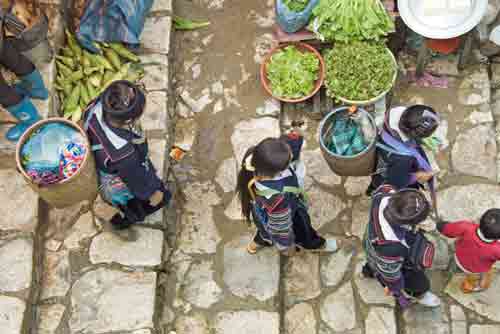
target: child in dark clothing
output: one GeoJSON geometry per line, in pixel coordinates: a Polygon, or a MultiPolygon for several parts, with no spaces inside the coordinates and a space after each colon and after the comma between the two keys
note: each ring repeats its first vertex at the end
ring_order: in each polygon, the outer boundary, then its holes
{"type": "Polygon", "coordinates": [[[480,220],[479,225],[469,220],[464,220],[451,223],[447,222],[438,223],[437,228],[443,235],[452,238],[458,238],[455,242],[455,260],[459,268],[466,273],[466,277],[462,283],[461,288],[464,293],[478,292],[487,289],[491,283],[492,273],[492,268],[495,262],[500,260],[500,209],[490,209],[484,213],[480,220]]]}
{"type": "Polygon", "coordinates": [[[268,246],[276,246],[284,255],[293,255],[297,248],[318,251],[335,251],[340,247],[335,238],[327,240],[320,236],[312,227],[302,186],[301,176],[296,166],[300,163],[299,159],[303,138],[296,130],[281,138],[268,138],[248,150],[244,156],[242,163],[242,168],[239,173],[237,190],[242,206],[242,212],[248,221],[253,221],[257,228],[257,233],[246,249],[253,255],[260,248],[268,246]]]}

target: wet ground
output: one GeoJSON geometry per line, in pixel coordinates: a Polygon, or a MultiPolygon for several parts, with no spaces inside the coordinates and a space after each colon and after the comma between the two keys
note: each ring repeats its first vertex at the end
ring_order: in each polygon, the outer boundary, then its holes
{"type": "MultiPolygon", "coordinates": [[[[321,116],[313,112],[310,102],[285,108],[265,94],[259,82],[259,64],[266,51],[272,48],[273,2],[257,3],[246,1],[177,0],[173,7],[177,15],[211,22],[210,27],[190,32],[175,32],[174,78],[176,122],[175,143],[189,150],[185,158],[172,167],[179,193],[175,245],[170,259],[174,273],[167,303],[172,327],[180,334],[190,325],[191,333],[209,333],[213,327],[217,333],[289,333],[400,334],[440,333],[466,334],[460,329],[470,327],[472,333],[481,326],[473,324],[486,320],[491,309],[464,308],[443,291],[453,289],[447,269],[450,259],[449,241],[431,233],[439,252],[430,275],[434,291],[443,298],[443,306],[430,312],[417,306],[402,314],[374,282],[361,278],[360,270],[363,259],[359,241],[364,230],[370,201],[363,195],[370,179],[366,177],[340,177],[330,171],[319,151],[317,130],[321,116]],[[289,259],[278,256],[273,249],[252,257],[243,250],[253,231],[241,218],[234,191],[238,162],[246,149],[267,136],[277,136],[293,119],[305,121],[306,140],[302,157],[308,169],[306,188],[312,200],[311,213],[313,224],[321,233],[341,237],[355,237],[358,243],[358,255],[341,252],[322,256],[305,254],[289,259]],[[463,324],[460,312],[466,312],[473,320],[463,324]],[[201,288],[203,292],[199,298],[193,297],[201,288]]],[[[457,71],[455,58],[434,59],[428,68],[448,78],[448,88],[423,88],[407,82],[404,74],[415,64],[411,56],[402,55],[400,78],[392,100],[392,106],[421,103],[431,105],[441,114],[444,121],[437,134],[444,144],[435,155],[435,168],[439,170],[439,208],[443,215],[453,218],[463,215],[478,216],[486,204],[471,200],[472,192],[481,192],[496,182],[496,142],[494,138],[494,122],[490,105],[489,67],[475,65],[461,72],[457,71]],[[474,134],[471,143],[462,133],[474,134]]],[[[433,230],[433,222],[428,222],[428,229],[433,230]]]]}

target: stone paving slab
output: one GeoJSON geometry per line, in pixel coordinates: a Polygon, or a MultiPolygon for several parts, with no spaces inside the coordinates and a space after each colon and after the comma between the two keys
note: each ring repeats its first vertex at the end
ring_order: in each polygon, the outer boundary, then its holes
{"type": "Polygon", "coordinates": [[[21,300],[17,298],[4,296],[0,296],[0,328],[2,329],[2,333],[9,334],[22,334],[22,324],[24,313],[26,308],[26,304],[21,300]]]}
{"type": "Polygon", "coordinates": [[[285,322],[284,326],[286,334],[298,334],[309,333],[311,334],[316,332],[317,321],[316,320],[313,308],[309,304],[305,303],[300,303],[302,304],[297,304],[287,311],[285,315],[285,322]]]}
{"type": "Polygon", "coordinates": [[[155,303],[156,273],[150,272],[137,272],[127,273],[103,268],[99,268],[86,273],[74,283],[72,288],[71,303],[72,310],[71,317],[69,322],[71,333],[87,333],[97,334],[115,331],[129,331],[138,329],[154,327],[153,320],[154,307],[155,303]]]}
{"type": "Polygon", "coordinates": [[[141,37],[141,43],[144,48],[151,53],[168,54],[170,49],[170,35],[172,23],[172,20],[170,16],[165,16],[163,17],[150,17],[146,19],[141,37]]]}
{"type": "Polygon", "coordinates": [[[371,308],[365,321],[365,334],[397,334],[396,321],[394,310],[392,309],[377,307],[371,308]]]}
{"type": "Polygon", "coordinates": [[[215,319],[215,334],[232,334],[236,333],[241,334],[259,334],[263,333],[270,334],[279,334],[279,317],[278,313],[259,311],[241,311],[237,312],[223,312],[218,314],[215,319]]]}
{"type": "Polygon", "coordinates": [[[53,297],[64,297],[70,289],[71,283],[71,270],[69,258],[69,251],[64,249],[58,252],[46,251],[44,255],[42,271],[41,294],[40,299],[45,299],[53,297]]]}
{"type": "Polygon", "coordinates": [[[295,303],[312,299],[318,297],[321,293],[321,285],[319,271],[319,256],[315,254],[303,252],[304,253],[289,258],[285,266],[283,278],[285,290],[285,302],[290,305],[295,303]]]}
{"type": "Polygon", "coordinates": [[[407,334],[449,334],[450,330],[448,324],[449,320],[443,305],[441,307],[433,308],[427,308],[416,304],[404,312],[403,316],[405,323],[405,330],[407,334]]]}
{"type": "Polygon", "coordinates": [[[168,78],[169,74],[168,69],[168,57],[163,54],[145,54],[139,56],[141,63],[148,64],[144,69],[145,73],[144,79],[142,80],[145,86],[148,91],[159,90],[167,90],[168,86],[168,78]]]}
{"type": "Polygon", "coordinates": [[[500,207],[500,187],[496,185],[480,184],[469,184],[471,185],[459,186],[454,186],[438,192],[438,207],[440,215],[450,221],[454,221],[464,219],[472,219],[477,221],[486,210],[495,207],[500,207]],[[483,195],[487,193],[487,197],[483,195]]]}
{"type": "Polygon", "coordinates": [[[0,240],[0,292],[15,292],[30,288],[32,281],[33,253],[33,239],[15,239],[4,241],[0,240]]]}
{"type": "Polygon", "coordinates": [[[222,290],[214,279],[215,273],[213,266],[213,262],[209,261],[204,261],[193,264],[185,277],[185,279],[182,283],[184,287],[183,295],[186,300],[192,304],[200,308],[208,308],[219,301],[222,298],[223,294],[222,290]]]}
{"type": "Polygon", "coordinates": [[[335,292],[327,296],[322,302],[320,310],[321,318],[330,328],[337,332],[342,332],[353,329],[357,326],[355,304],[352,285],[350,282],[343,285],[335,292]]]}
{"type": "Polygon", "coordinates": [[[2,207],[6,209],[0,217],[0,230],[7,231],[19,231],[34,232],[37,224],[38,210],[38,197],[29,187],[21,175],[16,170],[10,169],[0,169],[0,194],[0,203],[2,203],[2,207]]]}
{"type": "Polygon", "coordinates": [[[278,291],[279,281],[279,255],[277,250],[270,248],[260,251],[255,255],[251,255],[246,251],[246,247],[252,236],[246,235],[242,237],[234,240],[224,246],[224,282],[232,293],[241,298],[253,297],[260,301],[264,301],[276,295],[278,291]]]}
{"type": "Polygon", "coordinates": [[[459,288],[464,276],[460,274],[455,274],[445,290],[446,293],[466,308],[471,310],[493,321],[500,322],[500,301],[498,298],[500,291],[500,276],[496,275],[493,280],[489,289],[482,292],[471,294],[463,294],[459,288]]]}
{"type": "Polygon", "coordinates": [[[89,251],[90,262],[94,264],[105,263],[118,263],[127,266],[155,266],[161,264],[162,260],[162,255],[164,236],[163,231],[148,228],[132,227],[138,233],[138,239],[135,241],[124,241],[114,234],[110,232],[101,233],[93,239],[89,251]]]}
{"type": "Polygon", "coordinates": [[[38,311],[37,309],[39,320],[40,318],[37,328],[38,334],[52,334],[56,333],[56,331],[60,323],[66,308],[63,304],[51,304],[49,305],[45,305],[39,306],[38,311]]]}
{"type": "Polygon", "coordinates": [[[158,91],[149,92],[146,96],[147,102],[145,110],[143,115],[141,118],[141,123],[143,128],[146,132],[150,132],[154,131],[163,132],[165,131],[167,112],[166,113],[167,101],[167,96],[166,92],[158,91]]]}

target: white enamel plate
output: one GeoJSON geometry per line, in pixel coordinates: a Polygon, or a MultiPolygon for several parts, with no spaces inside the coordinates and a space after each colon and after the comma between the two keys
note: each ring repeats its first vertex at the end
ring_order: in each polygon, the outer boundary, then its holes
{"type": "Polygon", "coordinates": [[[399,0],[398,5],[400,16],[408,27],[419,34],[425,37],[437,39],[445,39],[457,37],[466,33],[473,29],[480,21],[486,12],[488,4],[488,0],[399,0]]]}

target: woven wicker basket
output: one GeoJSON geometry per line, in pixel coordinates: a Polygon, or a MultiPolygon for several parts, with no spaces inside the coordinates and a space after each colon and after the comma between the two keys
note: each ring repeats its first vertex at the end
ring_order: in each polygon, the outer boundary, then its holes
{"type": "Polygon", "coordinates": [[[36,123],[25,132],[18,142],[16,150],[16,162],[18,171],[21,173],[28,184],[40,197],[50,205],[57,208],[62,208],[70,206],[84,200],[94,201],[98,193],[98,186],[96,169],[94,159],[86,133],[79,125],[63,118],[50,118],[36,123]],[[83,136],[87,153],[82,164],[76,173],[70,177],[58,183],[44,186],[33,183],[31,178],[27,174],[24,169],[21,162],[21,149],[32,133],[48,123],[63,123],[74,128],[83,136]]]}

